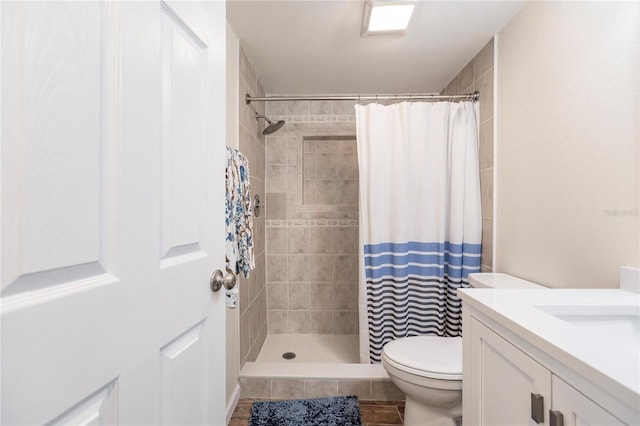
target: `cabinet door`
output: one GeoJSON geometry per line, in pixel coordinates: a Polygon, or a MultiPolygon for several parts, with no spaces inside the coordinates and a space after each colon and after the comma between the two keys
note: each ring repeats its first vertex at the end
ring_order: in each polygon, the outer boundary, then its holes
{"type": "Polygon", "coordinates": [[[614,426],[623,425],[625,424],[571,386],[556,376],[553,376],[552,380],[553,392],[552,406],[554,411],[560,412],[563,417],[563,426],[614,426]]]}
{"type": "Polygon", "coordinates": [[[469,375],[465,374],[465,387],[463,391],[471,401],[471,418],[467,415],[463,418],[465,425],[484,426],[534,426],[538,424],[549,425],[548,412],[550,407],[551,385],[551,374],[548,370],[476,319],[471,320],[471,351],[465,355],[472,357],[469,363],[464,364],[472,367],[469,375]],[[540,395],[542,399],[542,420],[538,423],[532,419],[532,394],[540,395]]]}

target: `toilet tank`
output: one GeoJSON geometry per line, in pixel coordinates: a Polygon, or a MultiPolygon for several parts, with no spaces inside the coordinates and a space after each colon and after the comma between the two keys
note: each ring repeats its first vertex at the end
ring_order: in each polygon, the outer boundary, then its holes
{"type": "Polygon", "coordinates": [[[511,288],[517,288],[521,289],[528,288],[546,288],[542,286],[510,275],[499,273],[473,273],[468,275],[471,288],[494,288],[498,289],[511,288]]]}

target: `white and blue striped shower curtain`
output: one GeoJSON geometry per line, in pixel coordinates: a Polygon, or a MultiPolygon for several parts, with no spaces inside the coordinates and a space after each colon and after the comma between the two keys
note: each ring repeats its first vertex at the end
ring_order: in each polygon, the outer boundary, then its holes
{"type": "Polygon", "coordinates": [[[478,105],[471,102],[405,103],[387,106],[372,104],[356,107],[356,117],[360,186],[360,344],[361,362],[380,362],[382,347],[389,341],[402,337],[422,335],[458,336],[461,332],[461,303],[455,289],[468,286],[468,274],[480,271],[481,238],[482,228],[478,149],[478,105]]]}

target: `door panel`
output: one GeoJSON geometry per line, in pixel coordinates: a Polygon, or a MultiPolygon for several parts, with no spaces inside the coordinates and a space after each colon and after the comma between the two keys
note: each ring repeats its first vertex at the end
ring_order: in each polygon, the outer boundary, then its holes
{"type": "Polygon", "coordinates": [[[6,17],[15,14],[23,19],[3,24],[3,71],[9,74],[3,86],[3,124],[8,127],[6,136],[14,143],[3,143],[3,156],[12,160],[3,163],[3,180],[14,184],[3,188],[3,206],[2,225],[4,242],[12,249],[3,251],[2,295],[23,294],[74,281],[93,279],[105,273],[107,260],[100,243],[109,240],[102,214],[104,191],[111,176],[102,172],[107,166],[100,153],[107,143],[102,132],[104,106],[100,101],[101,86],[105,83],[107,71],[101,61],[102,41],[108,24],[100,19],[104,8],[97,3],[69,4],[14,4],[4,5],[6,17]],[[13,63],[9,58],[21,58],[13,63]]]}
{"type": "Polygon", "coordinates": [[[202,194],[204,182],[202,156],[205,134],[207,46],[188,25],[167,6],[163,4],[162,13],[161,65],[162,91],[162,124],[163,128],[162,209],[163,234],[162,243],[163,261],[175,256],[198,253],[201,249],[199,238],[202,234],[203,199],[202,194]]]}
{"type": "Polygon", "coordinates": [[[211,293],[207,283],[212,270],[224,266],[224,127],[216,127],[216,116],[224,117],[224,87],[225,3],[95,2],[1,3],[2,63],[1,241],[0,305],[2,334],[1,424],[224,424],[224,376],[224,296],[211,293]]]}
{"type": "Polygon", "coordinates": [[[162,359],[162,400],[161,405],[163,425],[185,424],[202,424],[206,423],[205,401],[203,397],[206,389],[206,377],[202,372],[201,366],[205,363],[206,349],[203,344],[203,324],[200,323],[172,341],[161,349],[162,359]]]}
{"type": "MultiPolygon", "coordinates": [[[[523,425],[536,426],[536,422],[531,417],[531,393],[539,394],[544,397],[544,413],[550,408],[551,382],[551,373],[545,368],[477,320],[473,319],[471,325],[473,364],[472,371],[479,372],[472,377],[473,395],[473,413],[471,421],[479,425],[494,426],[500,425],[509,426],[523,425]]],[[[548,418],[546,414],[542,424],[548,425],[548,418]]]]}
{"type": "Polygon", "coordinates": [[[562,413],[565,426],[621,426],[625,424],[558,377],[553,375],[553,398],[552,405],[554,410],[562,413]]]}

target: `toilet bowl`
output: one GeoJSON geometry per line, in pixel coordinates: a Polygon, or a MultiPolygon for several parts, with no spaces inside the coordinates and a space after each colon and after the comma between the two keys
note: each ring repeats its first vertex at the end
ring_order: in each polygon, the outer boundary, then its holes
{"type": "Polygon", "coordinates": [[[442,426],[454,426],[456,418],[462,415],[462,337],[415,336],[394,340],[385,345],[382,352],[382,363],[394,384],[406,394],[404,425],[427,426],[435,425],[442,426]]]}
{"type": "MultiPolygon", "coordinates": [[[[415,336],[397,339],[386,344],[382,352],[382,363],[394,384],[406,394],[404,426],[455,426],[462,416],[462,337],[415,336]]],[[[540,288],[539,285],[504,274],[488,273],[469,274],[470,287],[489,288],[540,288]]]]}

